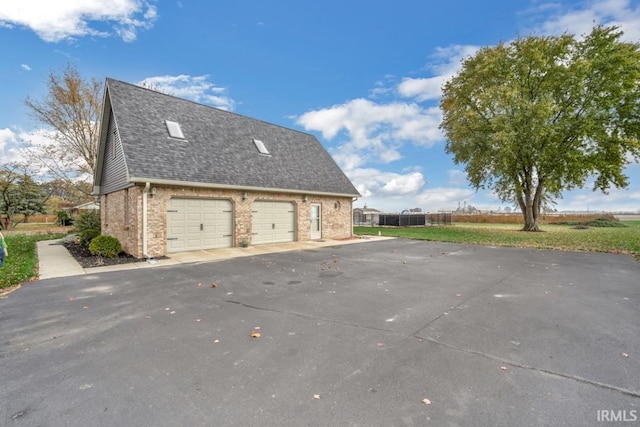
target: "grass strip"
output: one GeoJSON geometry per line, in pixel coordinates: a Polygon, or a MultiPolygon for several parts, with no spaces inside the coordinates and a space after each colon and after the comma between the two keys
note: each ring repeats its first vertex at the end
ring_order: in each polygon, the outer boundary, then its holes
{"type": "Polygon", "coordinates": [[[18,234],[4,235],[8,246],[9,256],[5,258],[4,267],[0,269],[0,291],[27,282],[37,279],[38,271],[38,260],[36,246],[36,242],[43,240],[50,240],[62,238],[67,235],[62,233],[54,234],[18,234]]]}
{"type": "Polygon", "coordinates": [[[496,246],[517,247],[574,251],[604,252],[609,253],[630,254],[640,261],[640,221],[625,221],[626,227],[593,227],[579,228],[569,225],[544,225],[542,232],[527,232],[521,231],[521,226],[516,224],[487,224],[455,223],[450,226],[411,227],[402,228],[354,227],[354,235],[378,235],[411,239],[496,246]]]}

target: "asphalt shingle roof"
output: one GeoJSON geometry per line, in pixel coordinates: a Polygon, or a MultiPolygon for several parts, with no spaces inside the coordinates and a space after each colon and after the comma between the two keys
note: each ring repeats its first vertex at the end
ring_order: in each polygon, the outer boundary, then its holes
{"type": "Polygon", "coordinates": [[[129,177],[192,183],[219,184],[233,186],[270,189],[280,189],[359,196],[358,192],[350,181],[315,137],[311,135],[154,91],[108,78],[106,82],[107,93],[120,137],[129,177]],[[169,137],[165,120],[178,122],[184,134],[184,140],[169,137]],[[271,156],[260,155],[252,139],[258,139],[264,142],[271,156]]]}

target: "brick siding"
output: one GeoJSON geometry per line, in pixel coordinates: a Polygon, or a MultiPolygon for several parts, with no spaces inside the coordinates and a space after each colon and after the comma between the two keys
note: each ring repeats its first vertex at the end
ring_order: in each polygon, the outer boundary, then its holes
{"type": "Polygon", "coordinates": [[[114,236],[120,240],[124,251],[138,258],[163,256],[167,254],[166,246],[167,238],[167,204],[170,198],[205,198],[230,200],[233,206],[234,236],[235,246],[241,246],[243,238],[251,242],[252,230],[252,203],[257,200],[292,202],[296,209],[296,241],[310,241],[310,205],[318,202],[321,206],[322,239],[343,239],[352,237],[352,199],[348,197],[324,196],[308,195],[305,202],[303,194],[297,194],[247,191],[246,201],[242,199],[244,191],[200,188],[160,187],[153,186],[155,194],[148,193],[147,236],[147,254],[143,254],[143,242],[142,238],[143,226],[143,186],[136,186],[101,196],[101,211],[102,233],[114,236]]]}

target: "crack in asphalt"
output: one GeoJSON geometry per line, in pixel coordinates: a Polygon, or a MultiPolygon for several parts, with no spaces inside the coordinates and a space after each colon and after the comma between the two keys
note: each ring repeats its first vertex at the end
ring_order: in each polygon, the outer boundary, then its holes
{"type": "Polygon", "coordinates": [[[457,305],[453,306],[447,311],[442,313],[429,321],[410,335],[416,336],[425,329],[429,326],[434,323],[453,310],[458,308],[464,305],[473,299],[477,298],[479,296],[484,294],[491,289],[499,285],[501,285],[508,280],[518,272],[515,270],[510,273],[505,275],[502,279],[480,290],[466,299],[460,301],[457,305]]]}
{"type": "Polygon", "coordinates": [[[413,336],[415,337],[450,349],[468,354],[478,355],[488,359],[497,361],[510,366],[542,373],[583,383],[618,392],[633,397],[640,398],[640,392],[626,389],[609,384],[603,383],[578,376],[550,370],[529,365],[519,363],[490,354],[465,348],[461,348],[435,339],[430,337],[413,336]]]}
{"type": "MultiPolygon", "coordinates": [[[[312,320],[316,320],[358,328],[388,333],[417,340],[420,342],[427,342],[441,346],[459,352],[471,355],[480,356],[490,360],[497,361],[509,366],[566,379],[620,393],[631,397],[640,398],[640,391],[635,391],[585,378],[579,376],[519,363],[490,354],[466,348],[461,348],[433,338],[421,336],[418,333],[443,316],[444,313],[428,322],[425,326],[410,335],[396,330],[364,325],[340,320],[327,318],[294,312],[280,310],[248,304],[239,301],[229,300],[225,300],[225,302],[242,306],[250,309],[288,315],[312,320]]],[[[481,292],[471,297],[467,300],[474,298],[502,282],[500,282],[488,287],[481,292]]],[[[503,280],[504,281],[511,275],[507,275],[503,280]]]]}
{"type": "Polygon", "coordinates": [[[313,320],[325,321],[326,322],[340,324],[348,326],[371,330],[372,330],[396,334],[409,338],[412,336],[391,329],[381,328],[370,326],[362,325],[350,322],[310,315],[294,312],[280,310],[247,304],[239,301],[229,300],[225,300],[225,302],[234,304],[251,309],[282,314],[313,320]]]}

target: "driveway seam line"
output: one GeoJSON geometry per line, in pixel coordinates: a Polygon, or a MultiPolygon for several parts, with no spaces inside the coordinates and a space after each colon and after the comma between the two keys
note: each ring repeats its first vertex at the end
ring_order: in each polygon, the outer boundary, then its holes
{"type": "Polygon", "coordinates": [[[521,364],[516,362],[486,353],[469,349],[462,348],[428,337],[423,337],[416,335],[413,337],[427,341],[457,351],[469,354],[477,355],[515,367],[542,373],[562,378],[573,380],[582,383],[595,386],[624,394],[633,397],[640,398],[640,392],[634,391],[608,384],[603,383],[574,375],[567,374],[533,366],[521,364]]]}
{"type": "Polygon", "coordinates": [[[419,333],[409,334],[394,330],[362,325],[338,320],[314,316],[293,312],[260,307],[234,300],[224,300],[225,302],[242,306],[246,308],[294,316],[313,320],[317,320],[354,327],[382,332],[389,333],[407,338],[413,338],[419,341],[425,341],[460,352],[473,355],[476,355],[522,369],[541,373],[582,383],[617,392],[633,397],[640,398],[640,392],[634,391],[588,379],[582,377],[549,370],[519,363],[493,355],[469,349],[460,348],[429,337],[423,337],[417,334],[419,333]]]}

